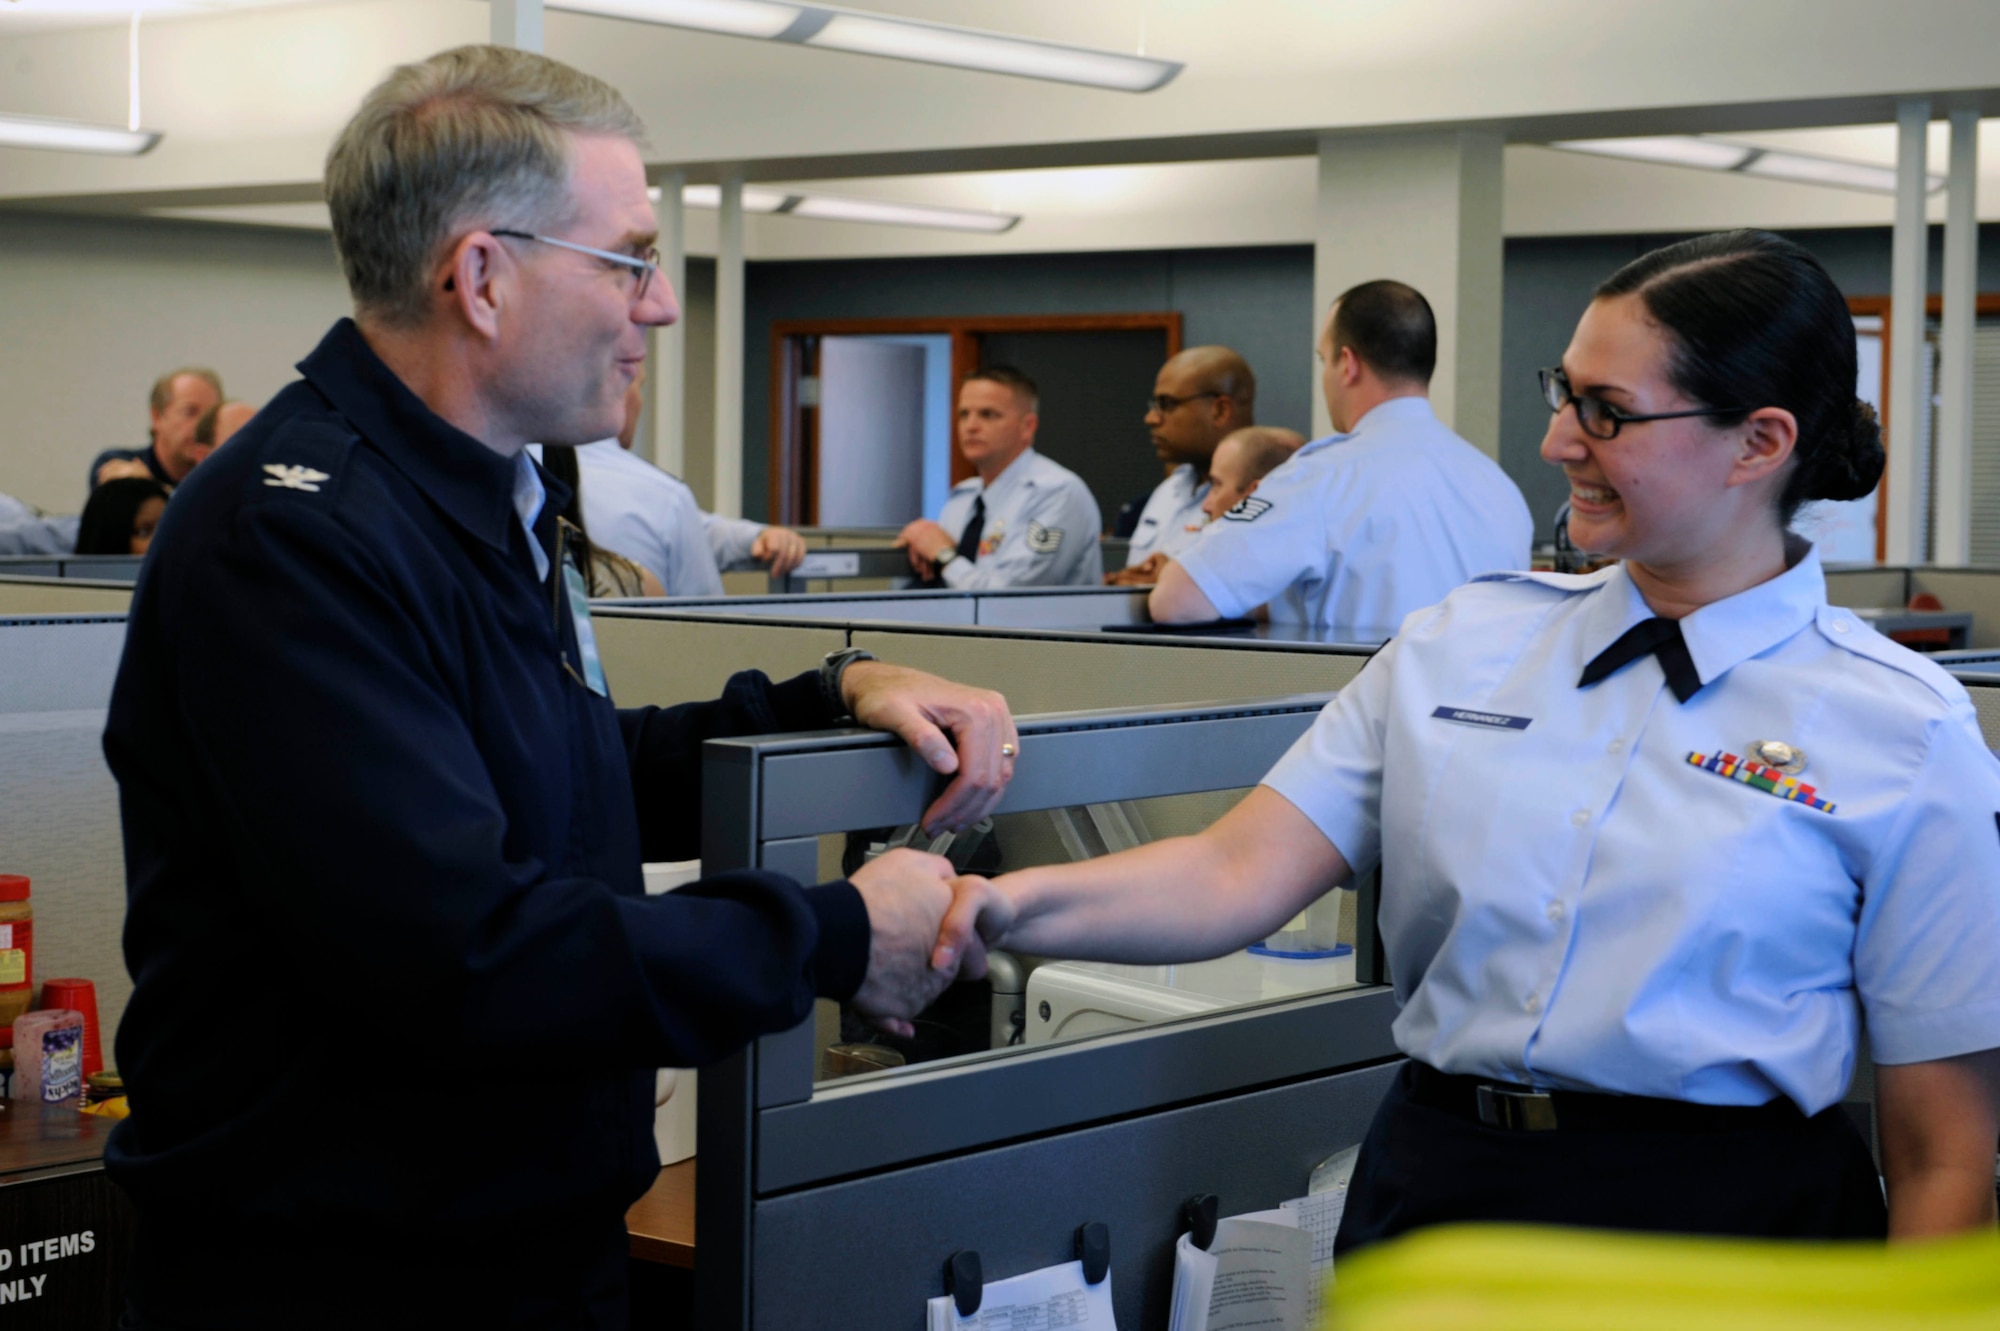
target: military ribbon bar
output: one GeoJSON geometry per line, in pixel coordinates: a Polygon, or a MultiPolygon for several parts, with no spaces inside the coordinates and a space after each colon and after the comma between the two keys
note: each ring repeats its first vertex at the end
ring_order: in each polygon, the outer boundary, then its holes
{"type": "Polygon", "coordinates": [[[1803,804],[1813,809],[1830,814],[1835,813],[1835,805],[1820,796],[1813,786],[1804,784],[1776,769],[1726,752],[1713,756],[1691,751],[1686,760],[1689,765],[1739,782],[1788,801],[1803,804]]]}

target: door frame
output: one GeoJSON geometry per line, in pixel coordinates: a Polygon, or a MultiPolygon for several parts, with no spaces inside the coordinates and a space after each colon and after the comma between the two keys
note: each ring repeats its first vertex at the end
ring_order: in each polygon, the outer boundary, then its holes
{"type": "MultiPolygon", "coordinates": [[[[954,387],[979,366],[982,339],[986,334],[1153,330],[1164,332],[1169,357],[1183,350],[1183,317],[1180,311],[1046,315],[939,316],[851,319],[778,320],[772,323],[769,462],[769,515],[776,525],[816,525],[818,520],[818,411],[815,393],[801,391],[804,383],[817,377],[819,338],[897,334],[947,334],[951,341],[951,377],[954,387]]],[[[951,450],[951,481],[954,485],[972,474],[973,467],[960,453],[954,433],[951,450]]]]}

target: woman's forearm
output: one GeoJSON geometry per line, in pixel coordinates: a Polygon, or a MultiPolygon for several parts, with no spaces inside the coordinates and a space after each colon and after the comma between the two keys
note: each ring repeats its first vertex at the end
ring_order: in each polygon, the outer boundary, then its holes
{"type": "Polygon", "coordinates": [[[1877,1066],[1877,1098],[1881,1121],[1881,1143],[1892,1239],[1920,1239],[1995,1224],[1994,1168],[1996,1135],[2000,1135],[2000,1051],[1990,1051],[1924,1063],[1877,1066]]]}
{"type": "Polygon", "coordinates": [[[1259,786],[1217,824],[1200,835],[1167,840],[1085,862],[1032,868],[997,879],[992,886],[1009,900],[1013,918],[1000,946],[1036,954],[1136,963],[1187,961],[1226,954],[1268,935],[1321,893],[1350,875],[1344,858],[1294,806],[1269,789],[1259,786]]]}

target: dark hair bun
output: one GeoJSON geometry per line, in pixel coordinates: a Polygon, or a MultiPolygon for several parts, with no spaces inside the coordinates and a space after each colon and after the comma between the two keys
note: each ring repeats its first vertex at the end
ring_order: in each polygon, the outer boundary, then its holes
{"type": "Polygon", "coordinates": [[[1845,420],[1830,421],[1832,428],[1814,459],[1814,473],[1808,481],[1806,497],[1811,499],[1850,500],[1863,498],[1874,490],[1885,468],[1885,455],[1879,421],[1873,406],[1855,398],[1845,420]]]}

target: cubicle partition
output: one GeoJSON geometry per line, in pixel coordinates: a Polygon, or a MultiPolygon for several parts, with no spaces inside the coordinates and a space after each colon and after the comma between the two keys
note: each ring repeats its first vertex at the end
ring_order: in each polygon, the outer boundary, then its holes
{"type": "MultiPolygon", "coordinates": [[[[954,1250],[977,1250],[987,1280],[1071,1260],[1077,1227],[1099,1221],[1110,1227],[1114,1300],[1121,1326],[1164,1326],[1180,1203],[1194,1193],[1217,1194],[1225,1214],[1270,1207],[1304,1192],[1315,1163],[1359,1141],[1395,1066],[1391,993],[1365,968],[1351,985],[1093,1037],[990,1051],[840,1080],[815,1082],[815,1023],[767,1038],[701,1073],[696,1282],[697,1324],[721,1328],[916,1328],[954,1250]]],[[[937,781],[903,746],[875,733],[831,733],[708,743],[704,769],[703,860],[707,870],[760,866],[808,879],[817,875],[823,836],[916,821],[937,781]]],[[[1055,715],[1021,720],[1022,763],[1000,809],[1002,815],[1252,786],[1317,715],[1323,695],[1234,707],[1055,715]]]]}
{"type": "Polygon", "coordinates": [[[125,581],[8,574],[0,574],[0,616],[36,616],[87,613],[123,614],[129,608],[134,586],[125,581]]]}
{"type": "Polygon", "coordinates": [[[2000,649],[2000,568],[1947,568],[1932,566],[1844,566],[1827,570],[1829,601],[1858,610],[1885,632],[1901,628],[1923,628],[1928,621],[1941,628],[1956,630],[1952,647],[2000,649]],[[1935,597],[1941,609],[1920,611],[1908,621],[1885,622],[1885,618],[1868,612],[1908,610],[1914,597],[1935,597]],[[1920,616],[1945,617],[1928,620],[1920,616]]]}

